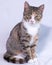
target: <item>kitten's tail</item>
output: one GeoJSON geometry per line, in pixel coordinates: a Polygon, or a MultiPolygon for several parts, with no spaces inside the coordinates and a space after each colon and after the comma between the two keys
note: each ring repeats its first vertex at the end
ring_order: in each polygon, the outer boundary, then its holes
{"type": "Polygon", "coordinates": [[[22,58],[17,59],[13,56],[6,52],[3,57],[5,60],[9,62],[22,64],[26,62],[26,58],[22,59],[22,58]]]}

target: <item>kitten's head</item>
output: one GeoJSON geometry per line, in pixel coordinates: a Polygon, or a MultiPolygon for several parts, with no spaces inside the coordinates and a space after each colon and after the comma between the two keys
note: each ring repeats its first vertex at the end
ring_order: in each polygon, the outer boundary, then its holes
{"type": "Polygon", "coordinates": [[[44,4],[43,4],[38,7],[30,6],[28,2],[25,1],[24,5],[24,9],[23,18],[26,22],[28,22],[32,24],[35,24],[36,22],[40,22],[40,21],[42,18],[44,8],[44,4]]]}

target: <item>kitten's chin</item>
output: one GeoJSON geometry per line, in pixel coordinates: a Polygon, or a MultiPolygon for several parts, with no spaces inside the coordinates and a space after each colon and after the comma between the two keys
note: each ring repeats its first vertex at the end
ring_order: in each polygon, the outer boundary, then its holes
{"type": "Polygon", "coordinates": [[[34,22],[29,21],[30,26],[31,25],[35,25],[36,24],[35,20],[34,22]]]}
{"type": "Polygon", "coordinates": [[[28,23],[31,25],[35,25],[36,23],[37,22],[33,22],[29,21],[28,23]]]}

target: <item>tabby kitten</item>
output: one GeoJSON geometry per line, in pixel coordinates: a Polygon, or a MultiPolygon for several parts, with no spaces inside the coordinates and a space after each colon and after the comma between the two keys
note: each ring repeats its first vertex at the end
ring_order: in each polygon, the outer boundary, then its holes
{"type": "Polygon", "coordinates": [[[6,48],[7,50],[5,54],[4,55],[4,59],[8,61],[8,62],[19,63],[21,64],[24,63],[28,62],[31,58],[32,60],[36,58],[36,47],[38,39],[38,32],[40,27],[40,23],[42,18],[44,7],[44,5],[40,5],[39,7],[30,6],[28,2],[25,1],[24,6],[23,18],[21,22],[19,23],[13,28],[7,41],[6,48]]]}

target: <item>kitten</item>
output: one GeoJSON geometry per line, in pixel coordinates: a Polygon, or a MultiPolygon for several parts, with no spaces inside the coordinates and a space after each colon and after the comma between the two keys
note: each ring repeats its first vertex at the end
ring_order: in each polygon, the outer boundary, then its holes
{"type": "Polygon", "coordinates": [[[38,32],[40,27],[40,23],[43,15],[44,5],[40,5],[39,7],[30,6],[28,2],[25,1],[24,6],[23,18],[21,22],[16,25],[12,30],[6,44],[6,48],[7,50],[5,54],[4,55],[4,59],[8,61],[8,62],[19,63],[21,64],[24,63],[28,62],[31,58],[32,59],[36,58],[36,47],[38,39],[38,32]]]}

